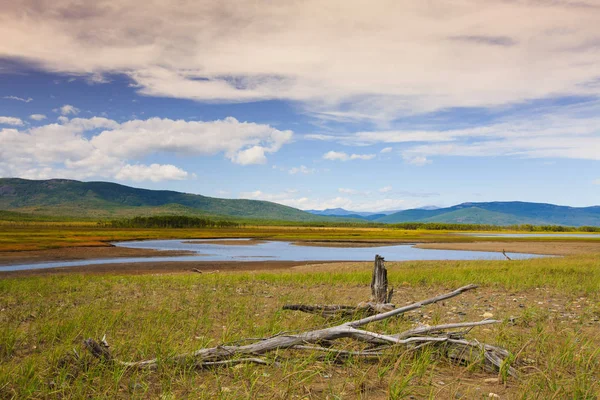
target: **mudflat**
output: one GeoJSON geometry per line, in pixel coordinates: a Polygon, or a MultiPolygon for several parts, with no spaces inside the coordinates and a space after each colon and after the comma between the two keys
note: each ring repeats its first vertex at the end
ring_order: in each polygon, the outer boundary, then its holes
{"type": "MultiPolygon", "coordinates": [[[[315,261],[252,261],[248,262],[226,261],[205,262],[201,261],[190,261],[178,262],[171,262],[118,263],[114,264],[101,264],[71,267],[64,267],[30,270],[0,272],[0,278],[35,276],[45,276],[65,274],[76,274],[95,275],[100,274],[123,275],[164,274],[183,273],[206,273],[229,272],[266,271],[284,270],[307,265],[314,265],[315,261]]],[[[340,261],[321,261],[317,264],[336,263],[340,261]]]]}
{"type": "Polygon", "coordinates": [[[515,241],[514,242],[504,241],[498,242],[488,241],[480,241],[476,242],[446,243],[418,243],[415,247],[426,249],[455,250],[485,251],[492,252],[500,252],[504,250],[507,252],[536,254],[547,255],[571,255],[595,253],[600,253],[600,241],[596,242],[581,242],[565,241],[561,242],[557,241],[547,242],[515,241]]]}
{"type": "Polygon", "coordinates": [[[75,247],[22,251],[10,251],[0,252],[0,265],[9,265],[40,262],[63,261],[115,258],[124,257],[122,258],[137,257],[174,256],[197,255],[197,253],[189,251],[164,251],[148,249],[139,249],[119,247],[114,246],[106,247],[87,246],[85,247],[75,247]]]}

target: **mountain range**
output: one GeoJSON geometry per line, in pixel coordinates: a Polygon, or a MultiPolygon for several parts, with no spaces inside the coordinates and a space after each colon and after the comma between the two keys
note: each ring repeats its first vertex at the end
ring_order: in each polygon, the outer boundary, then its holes
{"type": "Polygon", "coordinates": [[[141,215],[193,215],[309,222],[318,221],[343,221],[389,223],[418,222],[432,222],[499,225],[527,224],[538,225],[600,226],[600,206],[584,207],[572,207],[541,203],[519,202],[520,201],[466,203],[444,208],[430,206],[416,209],[375,213],[350,211],[342,209],[314,210],[304,211],[291,207],[267,201],[239,199],[223,199],[173,191],[140,189],[109,182],[84,182],[62,179],[40,180],[28,180],[16,178],[0,178],[0,210],[46,216],[55,216],[99,218],[127,217],[141,215]]]}

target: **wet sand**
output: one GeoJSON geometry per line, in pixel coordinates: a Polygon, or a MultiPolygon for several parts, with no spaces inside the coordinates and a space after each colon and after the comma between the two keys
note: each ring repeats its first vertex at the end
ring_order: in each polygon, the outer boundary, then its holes
{"type": "Polygon", "coordinates": [[[189,251],[166,251],[146,249],[139,249],[112,246],[108,247],[75,247],[40,250],[0,252],[0,265],[9,265],[35,263],[39,262],[68,261],[96,259],[139,257],[153,257],[197,255],[197,253],[189,251]]]}
{"type": "MultiPolygon", "coordinates": [[[[247,262],[225,261],[206,262],[198,261],[190,261],[188,262],[155,262],[133,263],[102,264],[73,267],[65,267],[30,270],[0,272],[0,278],[35,276],[47,276],[65,274],[82,274],[86,275],[99,274],[124,275],[159,274],[172,273],[199,273],[197,272],[208,273],[262,271],[287,270],[299,266],[317,264],[313,261],[255,261],[247,262]]],[[[341,261],[319,261],[318,264],[338,263],[341,261]]]]}

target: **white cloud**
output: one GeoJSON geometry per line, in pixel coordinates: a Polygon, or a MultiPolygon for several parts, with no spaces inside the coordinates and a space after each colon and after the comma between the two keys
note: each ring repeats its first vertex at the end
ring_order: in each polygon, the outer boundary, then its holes
{"type": "Polygon", "coordinates": [[[596,185],[600,185],[600,178],[595,180],[592,182],[592,183],[596,185]]]}
{"type": "Polygon", "coordinates": [[[425,205],[422,200],[409,200],[398,198],[369,199],[365,200],[361,199],[355,200],[345,197],[340,196],[328,198],[314,197],[310,197],[302,195],[296,190],[288,190],[276,193],[269,193],[259,190],[249,192],[243,192],[239,194],[239,198],[271,201],[297,208],[306,210],[311,209],[321,210],[331,208],[342,208],[354,211],[380,211],[402,209],[415,208],[425,205]]]}
{"type": "Polygon", "coordinates": [[[393,150],[392,147],[386,147],[379,152],[381,153],[389,153],[393,150]]]}
{"type": "MultiPolygon", "coordinates": [[[[600,146],[600,118],[596,116],[600,110],[600,101],[595,100],[567,106],[538,108],[524,114],[507,117],[495,123],[459,129],[403,130],[366,131],[335,136],[322,134],[304,136],[309,139],[336,142],[346,145],[357,146],[368,146],[386,143],[404,143],[402,155],[406,162],[422,165],[430,162],[429,158],[440,155],[470,157],[497,156],[509,156],[527,158],[562,158],[600,160],[600,154],[597,150],[600,146]]],[[[340,159],[344,159],[344,153],[336,153],[340,159]]]]}
{"type": "Polygon", "coordinates": [[[28,103],[34,100],[30,97],[29,98],[25,98],[14,96],[5,96],[2,98],[12,100],[19,101],[23,102],[28,103]]]}
{"type": "Polygon", "coordinates": [[[423,166],[431,163],[431,160],[428,160],[427,157],[420,155],[413,155],[405,153],[404,155],[403,153],[403,158],[406,163],[417,166],[423,166]]]}
{"type": "Polygon", "coordinates": [[[339,187],[338,192],[345,194],[354,194],[358,193],[358,191],[353,189],[345,188],[340,188],[339,187]]]}
{"type": "Polygon", "coordinates": [[[13,117],[0,116],[0,124],[11,125],[18,126],[23,125],[23,121],[19,118],[13,117]]]}
{"type": "Polygon", "coordinates": [[[317,170],[313,168],[309,168],[304,165],[302,165],[298,167],[293,167],[288,170],[289,174],[311,174],[315,172],[317,170]]]}
{"type": "Polygon", "coordinates": [[[167,154],[184,156],[203,156],[221,153],[233,162],[243,164],[260,163],[266,160],[265,154],[278,151],[282,145],[291,141],[292,131],[280,131],[267,125],[239,122],[233,118],[210,122],[162,119],[134,120],[121,123],[106,118],[96,117],[86,119],[61,117],[60,123],[53,123],[23,130],[13,129],[0,129],[0,176],[86,178],[91,177],[142,180],[184,179],[191,175],[173,165],[144,165],[139,162],[154,154],[167,154]]]}
{"type": "Polygon", "coordinates": [[[132,165],[128,164],[124,166],[116,173],[115,178],[121,180],[136,181],[136,182],[149,180],[155,182],[166,180],[182,180],[188,178],[189,173],[173,165],[162,165],[158,164],[144,165],[132,165]]]}
{"type": "Polygon", "coordinates": [[[272,2],[257,8],[251,0],[217,2],[206,0],[186,3],[183,9],[164,2],[148,2],[140,14],[140,0],[122,0],[106,7],[101,3],[86,2],[74,7],[71,0],[56,0],[51,2],[37,2],[33,12],[28,2],[4,2],[0,7],[0,37],[11,38],[0,42],[0,57],[30,60],[45,69],[98,79],[103,73],[126,73],[133,79],[138,90],[146,95],[232,102],[278,99],[297,101],[315,115],[332,119],[389,121],[403,115],[460,107],[489,107],[557,96],[599,96],[600,90],[597,79],[600,56],[597,38],[598,12],[596,1],[539,1],[465,0],[453,2],[410,0],[403,1],[383,0],[374,4],[353,0],[272,2]]]}
{"type": "Polygon", "coordinates": [[[71,115],[75,115],[79,114],[80,110],[78,108],[71,105],[66,104],[59,108],[54,111],[59,112],[64,116],[71,115]]]}
{"type": "Polygon", "coordinates": [[[42,114],[33,114],[29,116],[29,118],[36,121],[40,121],[45,119],[47,118],[46,115],[42,114]]]}
{"type": "Polygon", "coordinates": [[[335,161],[362,160],[368,160],[372,159],[377,155],[373,154],[354,154],[348,155],[347,153],[343,152],[329,151],[323,155],[323,159],[335,161]]]}
{"type": "Polygon", "coordinates": [[[387,193],[391,191],[393,189],[392,186],[386,186],[381,188],[380,187],[379,192],[383,193],[387,193]]]}
{"type": "Polygon", "coordinates": [[[240,151],[231,158],[233,162],[243,165],[258,164],[265,164],[267,161],[265,154],[265,148],[258,146],[254,146],[248,149],[240,151]]]}

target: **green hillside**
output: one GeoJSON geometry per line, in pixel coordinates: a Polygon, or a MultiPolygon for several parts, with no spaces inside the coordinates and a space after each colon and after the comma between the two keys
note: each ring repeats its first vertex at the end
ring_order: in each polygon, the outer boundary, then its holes
{"type": "Polygon", "coordinates": [[[425,210],[419,209],[402,211],[377,219],[376,222],[389,223],[420,222],[432,222],[478,224],[503,225],[523,224],[542,225],[589,226],[600,226],[600,206],[576,208],[542,203],[512,202],[488,202],[486,203],[465,203],[451,207],[432,210],[425,210]]]}
{"type": "Polygon", "coordinates": [[[244,218],[301,221],[327,221],[328,217],[317,216],[294,208],[266,201],[235,199],[222,199],[171,191],[139,189],[109,182],[83,182],[59,179],[37,181],[12,178],[0,178],[0,210],[6,210],[46,215],[87,218],[103,218],[158,215],[227,216],[244,218]]]}

